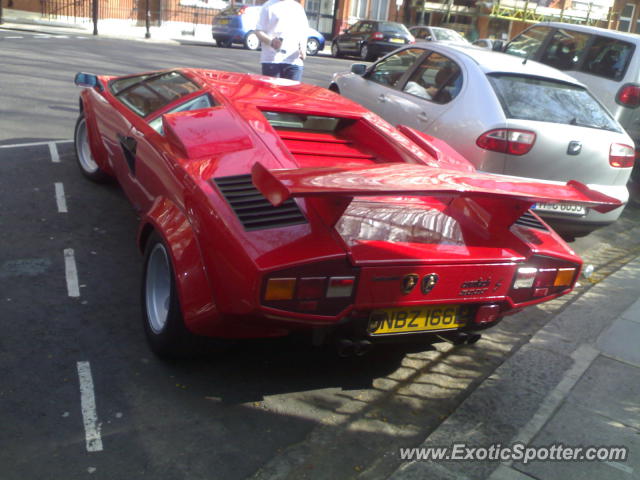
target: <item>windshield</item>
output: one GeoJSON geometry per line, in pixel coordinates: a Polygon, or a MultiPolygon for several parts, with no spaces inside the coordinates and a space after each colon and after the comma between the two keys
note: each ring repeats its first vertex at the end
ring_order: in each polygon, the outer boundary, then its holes
{"type": "Polygon", "coordinates": [[[502,105],[505,115],[509,118],[540,121],[582,126],[620,132],[619,128],[614,120],[610,115],[585,88],[544,78],[532,77],[509,74],[489,74],[488,77],[502,105]]]}
{"type": "Polygon", "coordinates": [[[449,41],[456,42],[467,43],[466,39],[461,35],[457,32],[452,30],[447,29],[443,29],[433,28],[433,34],[436,40],[441,41],[449,41]]]}

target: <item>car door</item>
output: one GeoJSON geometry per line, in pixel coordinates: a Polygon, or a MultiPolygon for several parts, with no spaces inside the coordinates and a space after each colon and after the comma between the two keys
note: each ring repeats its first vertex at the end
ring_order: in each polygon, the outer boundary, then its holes
{"type": "Polygon", "coordinates": [[[345,82],[339,86],[342,94],[371,110],[384,118],[387,114],[387,100],[401,80],[408,74],[424,54],[425,50],[418,48],[408,48],[399,51],[381,60],[373,65],[364,76],[352,75],[346,77],[345,82]]]}
{"type": "Polygon", "coordinates": [[[394,89],[387,93],[384,118],[394,125],[404,124],[425,132],[433,133],[433,127],[437,120],[455,104],[464,82],[462,70],[459,64],[450,58],[435,52],[429,52],[401,83],[394,89]]]}

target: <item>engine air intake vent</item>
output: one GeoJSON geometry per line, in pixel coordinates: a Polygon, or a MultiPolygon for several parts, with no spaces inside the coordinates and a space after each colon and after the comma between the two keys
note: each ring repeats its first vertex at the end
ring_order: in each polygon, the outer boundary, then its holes
{"type": "Polygon", "coordinates": [[[520,218],[513,223],[517,225],[529,228],[533,228],[546,231],[548,230],[546,226],[539,221],[530,211],[526,211],[520,218]]]}
{"type": "Polygon", "coordinates": [[[246,231],[275,228],[307,223],[306,219],[293,199],[289,199],[276,208],[259,192],[253,184],[250,174],[215,178],[211,181],[216,185],[235,213],[246,231]]]}

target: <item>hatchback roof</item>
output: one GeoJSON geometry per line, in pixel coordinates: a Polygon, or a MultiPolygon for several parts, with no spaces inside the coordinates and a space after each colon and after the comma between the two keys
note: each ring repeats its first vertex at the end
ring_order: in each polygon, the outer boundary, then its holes
{"type": "Polygon", "coordinates": [[[578,24],[572,24],[561,22],[541,22],[532,26],[546,26],[554,28],[565,28],[571,30],[587,33],[597,34],[619,39],[636,43],[640,43],[640,35],[632,33],[606,29],[604,28],[578,24]]]}
{"type": "Polygon", "coordinates": [[[485,74],[497,72],[505,72],[551,78],[563,82],[581,86],[585,86],[574,78],[554,68],[532,60],[526,60],[520,57],[490,50],[473,45],[456,44],[450,43],[445,44],[441,43],[430,43],[427,45],[412,45],[412,48],[421,48],[427,50],[433,50],[446,55],[447,51],[464,56],[478,65],[485,74]]]}

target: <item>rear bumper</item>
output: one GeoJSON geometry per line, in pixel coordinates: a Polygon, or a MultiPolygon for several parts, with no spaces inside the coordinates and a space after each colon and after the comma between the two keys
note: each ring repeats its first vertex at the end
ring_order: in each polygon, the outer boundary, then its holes
{"type": "Polygon", "coordinates": [[[240,43],[244,42],[244,38],[246,34],[243,30],[237,29],[221,28],[214,26],[212,29],[212,37],[215,39],[219,39],[223,41],[231,41],[235,43],[240,43]]]}

